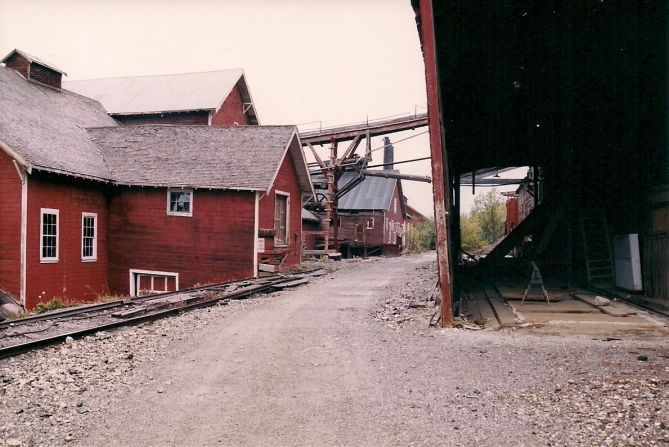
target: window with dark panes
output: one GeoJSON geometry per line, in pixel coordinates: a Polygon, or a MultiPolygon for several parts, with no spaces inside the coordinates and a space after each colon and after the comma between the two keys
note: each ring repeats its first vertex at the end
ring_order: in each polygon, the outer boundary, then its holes
{"type": "Polygon", "coordinates": [[[275,240],[275,244],[280,245],[287,245],[288,240],[287,237],[287,218],[288,196],[277,194],[275,196],[275,214],[274,218],[275,240]]]}
{"type": "Polygon", "coordinates": [[[82,259],[87,260],[92,260],[96,259],[97,250],[96,237],[96,219],[97,215],[93,213],[83,213],[82,218],[82,259]]]}
{"type": "Polygon", "coordinates": [[[192,191],[174,190],[168,190],[168,213],[175,214],[192,215],[192,191]]]}
{"type": "Polygon", "coordinates": [[[43,261],[55,261],[58,257],[58,210],[42,209],[41,212],[41,234],[40,259],[43,261]]]}

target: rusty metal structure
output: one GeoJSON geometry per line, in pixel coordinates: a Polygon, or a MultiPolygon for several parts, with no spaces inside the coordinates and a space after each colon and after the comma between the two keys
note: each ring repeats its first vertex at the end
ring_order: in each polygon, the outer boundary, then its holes
{"type": "Polygon", "coordinates": [[[352,125],[321,129],[301,133],[300,138],[302,145],[310,150],[316,162],[319,172],[324,178],[325,197],[323,226],[327,227],[322,231],[324,242],[323,256],[340,257],[338,243],[338,225],[331,224],[338,221],[338,199],[348,192],[363,180],[365,176],[375,176],[426,182],[430,182],[432,178],[423,176],[407,175],[388,170],[376,171],[367,169],[368,164],[371,160],[371,138],[378,136],[409,130],[413,130],[427,125],[427,114],[414,114],[405,117],[368,121],[352,125]],[[340,188],[337,184],[342,172],[353,171],[359,173],[354,179],[340,188]],[[329,144],[329,157],[325,160],[319,155],[314,146],[329,144]],[[366,144],[364,156],[356,153],[364,138],[366,144]],[[339,143],[350,141],[343,153],[339,154],[339,143]],[[329,227],[333,226],[333,236],[331,241],[329,227]]]}

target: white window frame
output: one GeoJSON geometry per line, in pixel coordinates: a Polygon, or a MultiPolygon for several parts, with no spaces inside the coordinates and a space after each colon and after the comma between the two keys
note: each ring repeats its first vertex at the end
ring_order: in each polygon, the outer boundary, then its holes
{"type": "Polygon", "coordinates": [[[39,245],[40,263],[57,263],[59,259],[59,237],[60,233],[59,222],[59,209],[44,208],[40,208],[40,241],[39,245]],[[55,214],[56,218],[55,252],[55,257],[44,257],[43,255],[44,247],[43,243],[44,233],[44,214],[55,214]]]}
{"type": "Polygon", "coordinates": [[[93,262],[97,261],[97,245],[98,233],[97,224],[98,222],[97,213],[86,212],[82,212],[81,227],[81,262],[93,262]],[[92,256],[84,256],[84,222],[86,217],[93,218],[93,235],[92,256]]]}
{"type": "Polygon", "coordinates": [[[372,230],[370,229],[374,229],[374,227],[375,221],[373,217],[369,218],[366,218],[366,219],[365,229],[372,230]],[[371,222],[371,226],[370,224],[371,222]]]}
{"type": "Polygon", "coordinates": [[[166,211],[167,215],[176,216],[192,217],[193,209],[194,193],[195,192],[191,189],[169,188],[167,189],[166,206],[166,211]],[[171,205],[171,192],[188,193],[190,196],[190,201],[189,212],[179,212],[171,211],[170,205],[171,205]]]}
{"type": "MultiPolygon", "coordinates": [[[[133,269],[129,269],[129,282],[130,288],[129,292],[131,297],[137,296],[136,291],[137,286],[136,281],[136,275],[156,276],[173,277],[175,278],[175,290],[179,291],[179,273],[173,272],[155,271],[149,270],[133,269]]],[[[168,290],[162,291],[158,291],[154,290],[153,283],[153,277],[151,280],[151,291],[149,292],[156,293],[165,292],[168,290]]],[[[167,280],[165,283],[165,289],[167,289],[167,280]]]]}
{"type": "Polygon", "coordinates": [[[284,196],[286,199],[286,229],[285,242],[281,243],[278,243],[275,234],[274,243],[275,247],[288,247],[290,244],[290,193],[282,191],[276,190],[275,193],[275,207],[276,205],[276,196],[284,196]]]}

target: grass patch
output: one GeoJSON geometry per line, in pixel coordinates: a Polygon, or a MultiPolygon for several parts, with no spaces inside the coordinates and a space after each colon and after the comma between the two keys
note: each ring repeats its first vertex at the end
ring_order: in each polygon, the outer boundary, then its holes
{"type": "Polygon", "coordinates": [[[57,298],[54,298],[49,301],[45,303],[38,303],[34,311],[38,314],[58,309],[64,308],[69,306],[65,302],[57,298]]]}

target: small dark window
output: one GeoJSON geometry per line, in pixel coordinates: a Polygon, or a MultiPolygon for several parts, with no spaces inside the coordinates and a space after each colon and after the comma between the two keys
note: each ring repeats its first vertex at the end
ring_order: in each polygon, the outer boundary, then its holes
{"type": "Polygon", "coordinates": [[[366,219],[366,229],[373,229],[374,227],[374,218],[370,218],[366,219]]]}

